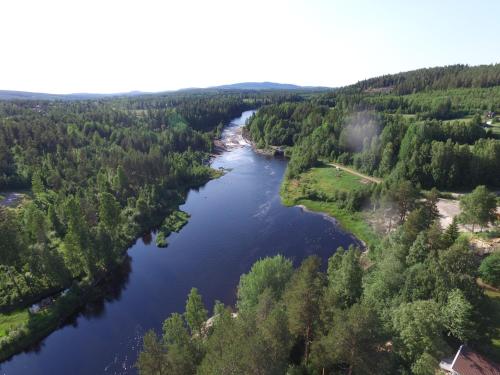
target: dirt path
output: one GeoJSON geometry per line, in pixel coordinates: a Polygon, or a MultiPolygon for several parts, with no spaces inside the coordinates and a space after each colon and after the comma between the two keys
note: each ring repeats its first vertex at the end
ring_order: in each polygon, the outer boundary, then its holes
{"type": "Polygon", "coordinates": [[[366,175],[358,172],[350,168],[349,168],[337,163],[330,162],[329,165],[333,166],[337,168],[362,178],[378,184],[382,182],[382,179],[377,178],[366,175]]]}

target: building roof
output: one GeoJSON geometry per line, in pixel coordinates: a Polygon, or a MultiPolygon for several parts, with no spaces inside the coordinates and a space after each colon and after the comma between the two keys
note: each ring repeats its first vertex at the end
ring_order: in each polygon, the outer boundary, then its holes
{"type": "Polygon", "coordinates": [[[499,365],[475,352],[463,345],[459,349],[452,364],[452,370],[461,375],[500,375],[500,365],[499,365]]]}

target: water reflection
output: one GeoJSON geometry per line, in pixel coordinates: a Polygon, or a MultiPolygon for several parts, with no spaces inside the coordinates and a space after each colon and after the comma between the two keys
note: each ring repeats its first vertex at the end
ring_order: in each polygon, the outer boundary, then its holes
{"type": "Polygon", "coordinates": [[[147,245],[151,244],[152,240],[152,234],[150,231],[142,235],[142,241],[143,241],[145,245],[147,245]]]}

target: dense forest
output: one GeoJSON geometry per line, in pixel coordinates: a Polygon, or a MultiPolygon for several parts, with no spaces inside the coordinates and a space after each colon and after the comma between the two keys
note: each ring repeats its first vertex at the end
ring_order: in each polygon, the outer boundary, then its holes
{"type": "MultiPolygon", "coordinates": [[[[120,257],[127,244],[143,231],[157,224],[159,219],[179,204],[186,189],[206,181],[213,173],[203,162],[212,147],[212,133],[194,130],[174,106],[156,104],[140,110],[126,108],[113,102],[4,102],[0,104],[0,118],[1,188],[6,189],[31,189],[31,199],[19,210],[1,208],[1,230],[3,237],[0,249],[3,271],[0,286],[0,306],[5,311],[45,292],[71,285],[72,281],[88,277],[92,279],[103,272],[120,257]]],[[[209,98],[203,103],[198,99],[196,105],[203,108],[196,117],[207,116],[206,130],[213,130],[219,122],[227,120],[234,112],[245,108],[245,104],[230,97],[216,100],[209,98]]]]}
{"type": "MultiPolygon", "coordinates": [[[[264,107],[254,117],[248,125],[249,134],[259,147],[266,147],[271,145],[290,146],[289,153],[291,157],[288,174],[291,178],[312,166],[320,159],[336,160],[344,164],[352,165],[362,172],[395,180],[407,179],[426,188],[435,187],[442,189],[470,188],[480,184],[500,186],[500,176],[496,171],[500,170],[500,141],[497,134],[485,126],[481,117],[485,109],[481,104],[475,106],[472,98],[478,98],[475,93],[463,93],[460,101],[452,102],[453,93],[434,91],[423,95],[411,95],[403,100],[390,101],[391,94],[368,94],[364,97],[341,94],[328,98],[335,106],[324,105],[325,99],[298,103],[283,103],[264,107]]],[[[494,111],[500,110],[500,89],[496,88],[488,93],[487,100],[494,104],[487,106],[494,111]]]]}

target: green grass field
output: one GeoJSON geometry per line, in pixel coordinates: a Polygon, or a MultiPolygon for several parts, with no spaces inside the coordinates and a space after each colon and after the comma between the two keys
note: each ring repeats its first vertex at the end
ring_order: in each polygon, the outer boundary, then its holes
{"type": "Polygon", "coordinates": [[[0,314],[0,338],[7,335],[8,331],[16,327],[24,324],[28,322],[29,318],[29,313],[27,309],[21,309],[23,310],[18,310],[8,314],[0,314]]]}
{"type": "Polygon", "coordinates": [[[312,211],[325,213],[334,218],[339,222],[342,228],[351,233],[369,245],[374,245],[379,242],[379,238],[367,222],[362,212],[351,212],[341,208],[334,202],[321,201],[309,199],[303,195],[306,190],[310,190],[330,196],[334,195],[336,191],[353,191],[361,189],[369,182],[362,179],[362,178],[329,166],[324,166],[313,168],[301,175],[299,179],[284,181],[281,192],[282,201],[287,206],[302,205],[312,211]]]}
{"type": "Polygon", "coordinates": [[[313,168],[301,175],[299,179],[289,183],[287,189],[287,197],[291,199],[296,199],[302,196],[303,189],[308,188],[318,191],[330,196],[335,194],[336,191],[351,191],[361,189],[367,183],[362,182],[363,179],[349,173],[330,166],[323,166],[314,168],[313,168]]]}

